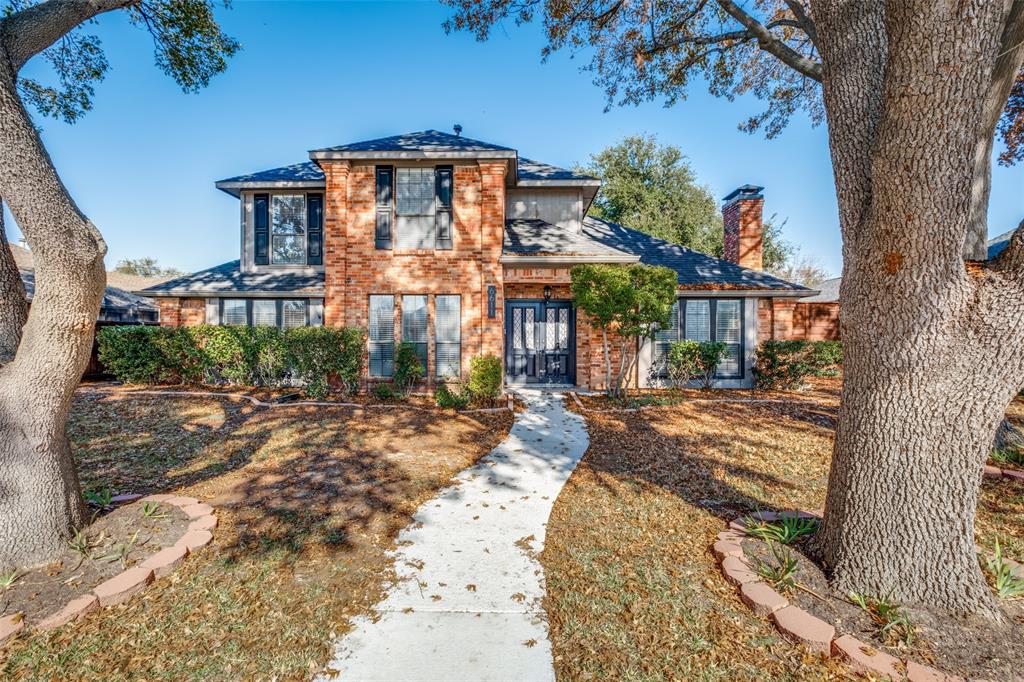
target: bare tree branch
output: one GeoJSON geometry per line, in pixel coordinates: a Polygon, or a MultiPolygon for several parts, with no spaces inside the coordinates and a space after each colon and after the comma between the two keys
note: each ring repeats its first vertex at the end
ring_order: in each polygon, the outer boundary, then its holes
{"type": "Polygon", "coordinates": [[[47,0],[42,3],[25,8],[0,21],[0,43],[15,74],[32,57],[52,45],[81,23],[103,13],[137,4],[138,0],[47,0]]]}
{"type": "Polygon", "coordinates": [[[803,75],[818,82],[822,82],[822,68],[821,64],[801,55],[787,45],[783,41],[771,34],[768,28],[752,17],[731,0],[717,0],[720,6],[731,16],[744,26],[758,41],[759,47],[803,75]]]}

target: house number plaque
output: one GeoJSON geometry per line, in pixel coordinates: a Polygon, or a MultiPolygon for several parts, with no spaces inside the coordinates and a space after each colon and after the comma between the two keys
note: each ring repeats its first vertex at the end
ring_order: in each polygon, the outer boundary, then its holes
{"type": "Polygon", "coordinates": [[[488,318],[492,319],[496,317],[496,285],[488,285],[487,292],[487,310],[488,318]]]}

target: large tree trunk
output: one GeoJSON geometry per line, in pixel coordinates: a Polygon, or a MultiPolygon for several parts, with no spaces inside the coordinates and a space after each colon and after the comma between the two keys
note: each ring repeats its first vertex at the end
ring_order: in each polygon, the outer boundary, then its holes
{"type": "Polygon", "coordinates": [[[963,262],[964,241],[973,219],[977,141],[1010,4],[988,0],[861,2],[857,0],[821,0],[813,5],[825,68],[824,92],[844,243],[844,269],[841,292],[841,331],[844,342],[844,384],[820,545],[835,588],[994,616],[998,612],[974,554],[974,521],[982,465],[1006,406],[1024,382],[1024,308],[1020,275],[993,270],[971,275],[963,262]]]}
{"type": "Polygon", "coordinates": [[[65,434],[65,424],[76,385],[87,363],[105,281],[103,262],[105,245],[97,230],[81,213],[65,189],[15,91],[13,65],[0,58],[0,192],[33,250],[36,290],[16,358],[0,369],[0,573],[14,566],[47,560],[60,550],[70,530],[83,524],[85,517],[76,472],[65,434]]]}
{"type": "Polygon", "coordinates": [[[25,290],[18,269],[7,241],[3,217],[3,202],[0,200],[0,364],[8,362],[14,357],[27,316],[28,308],[25,290]]]}

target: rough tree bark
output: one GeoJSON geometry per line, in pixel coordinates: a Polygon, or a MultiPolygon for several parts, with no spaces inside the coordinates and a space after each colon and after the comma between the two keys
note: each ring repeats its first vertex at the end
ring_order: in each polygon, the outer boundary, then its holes
{"type": "Polygon", "coordinates": [[[1024,383],[1024,277],[1006,261],[989,267],[965,267],[963,248],[972,219],[977,143],[991,103],[1002,40],[1009,39],[1010,66],[1016,71],[1021,62],[1020,37],[1005,35],[1012,2],[921,0],[864,3],[857,0],[816,0],[812,4],[824,65],[823,85],[843,239],[844,270],[841,287],[841,332],[844,342],[844,383],[820,547],[835,588],[999,617],[974,552],[974,522],[982,465],[1008,403],[1024,383]]]}
{"type": "Polygon", "coordinates": [[[7,242],[3,216],[3,202],[0,200],[0,363],[9,362],[15,355],[21,336],[21,332],[27,317],[28,307],[26,295],[19,271],[7,242]]]}
{"type": "Polygon", "coordinates": [[[0,192],[31,247],[34,257],[36,289],[17,354],[12,362],[0,368],[0,571],[48,559],[60,549],[70,529],[81,526],[85,518],[76,472],[65,433],[65,425],[75,387],[88,361],[95,321],[105,285],[103,258],[106,248],[101,235],[76,206],[59,177],[15,89],[17,70],[30,58],[86,18],[129,3],[98,0],[47,1],[27,16],[22,11],[0,22],[0,184],[0,192]]]}

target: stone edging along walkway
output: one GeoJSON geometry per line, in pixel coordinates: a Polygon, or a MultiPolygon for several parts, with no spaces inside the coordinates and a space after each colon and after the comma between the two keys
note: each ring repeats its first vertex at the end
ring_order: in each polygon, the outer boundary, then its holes
{"type": "MultiPolygon", "coordinates": [[[[272,408],[314,406],[359,408],[404,409],[432,412],[434,409],[414,405],[373,403],[369,404],[326,401],[307,401],[265,402],[244,393],[215,392],[211,391],[176,391],[154,390],[128,390],[124,395],[141,395],[183,397],[207,397],[237,399],[245,400],[258,407],[272,408]]],[[[458,414],[491,413],[507,411],[514,411],[514,398],[509,394],[506,407],[456,410],[458,414]]],[[[103,387],[88,387],[88,391],[96,393],[114,394],[103,387]]]]}
{"type": "MultiPolygon", "coordinates": [[[[820,515],[803,511],[793,512],[756,512],[733,520],[726,531],[719,533],[713,548],[725,579],[739,588],[741,599],[756,615],[770,617],[778,630],[789,639],[823,655],[843,658],[855,672],[911,682],[957,682],[964,679],[906,659],[898,659],[850,635],[837,633],[833,625],[792,604],[760,577],[743,552],[741,541],[750,537],[745,533],[746,517],[768,522],[793,515],[810,519],[820,519],[820,515]]],[[[1016,573],[1024,573],[1020,565],[1006,559],[1016,573]]]]}
{"type": "MultiPolygon", "coordinates": [[[[70,600],[62,610],[49,615],[31,629],[35,631],[47,631],[68,623],[98,609],[123,603],[142,590],[156,578],[167,576],[192,553],[209,544],[213,537],[212,532],[218,523],[212,507],[193,497],[168,494],[155,494],[140,498],[139,502],[155,502],[176,506],[188,516],[191,521],[184,534],[171,546],[162,549],[139,564],[127,569],[92,588],[90,592],[70,600]]],[[[0,647],[27,628],[21,613],[0,617],[0,647]]]]}
{"type": "Polygon", "coordinates": [[[1000,468],[986,464],[984,467],[983,476],[991,478],[1005,478],[1024,483],[1024,471],[1011,469],[1000,468]]]}

